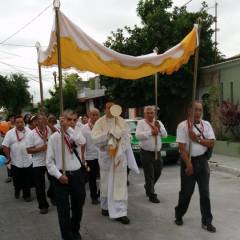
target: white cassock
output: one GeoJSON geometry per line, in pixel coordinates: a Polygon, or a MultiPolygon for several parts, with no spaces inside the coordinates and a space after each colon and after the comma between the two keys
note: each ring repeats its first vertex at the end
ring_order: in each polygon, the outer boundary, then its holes
{"type": "Polygon", "coordinates": [[[127,202],[128,198],[127,185],[127,167],[139,174],[139,170],[131,147],[130,140],[129,130],[128,126],[124,120],[120,117],[112,118],[108,118],[104,116],[95,123],[92,132],[92,138],[99,150],[100,181],[101,201],[101,208],[109,211],[110,218],[119,218],[127,215],[127,202]],[[114,136],[118,139],[120,138],[117,151],[114,157],[109,154],[109,141],[112,137],[110,136],[114,136]]]}

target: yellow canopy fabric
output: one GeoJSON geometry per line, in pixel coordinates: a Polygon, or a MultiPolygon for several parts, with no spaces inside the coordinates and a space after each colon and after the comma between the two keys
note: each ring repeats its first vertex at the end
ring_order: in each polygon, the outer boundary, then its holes
{"type": "MultiPolygon", "coordinates": [[[[182,65],[187,63],[190,57],[194,52],[198,45],[198,26],[194,25],[192,31],[178,44],[162,54],[157,55],[155,54],[150,54],[137,57],[122,54],[107,48],[90,37],[77,26],[68,19],[63,13],[59,11],[60,33],[60,37],[62,61],[62,68],[66,69],[71,67],[83,71],[87,71],[111,77],[126,79],[139,79],[153,74],[157,72],[171,74],[179,69],[182,65]]],[[[38,60],[41,65],[47,67],[57,65],[57,47],[55,29],[55,24],[54,22],[48,47],[45,52],[40,49],[38,56],[38,60]]]]}

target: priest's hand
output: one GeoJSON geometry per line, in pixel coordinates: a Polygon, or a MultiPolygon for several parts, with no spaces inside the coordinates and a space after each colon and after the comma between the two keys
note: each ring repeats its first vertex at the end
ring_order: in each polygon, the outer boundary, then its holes
{"type": "Polygon", "coordinates": [[[59,177],[59,181],[60,183],[65,185],[68,184],[68,177],[64,175],[61,175],[60,179],[59,177]]]}

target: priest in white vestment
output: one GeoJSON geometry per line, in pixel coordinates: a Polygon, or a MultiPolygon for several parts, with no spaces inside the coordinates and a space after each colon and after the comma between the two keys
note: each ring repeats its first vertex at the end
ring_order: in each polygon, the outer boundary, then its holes
{"type": "Polygon", "coordinates": [[[127,204],[128,200],[127,181],[127,166],[139,174],[139,170],[134,157],[130,142],[130,135],[128,126],[124,119],[119,116],[113,116],[110,109],[115,104],[107,102],[105,110],[105,115],[98,120],[95,124],[92,131],[92,138],[99,150],[100,181],[101,201],[102,215],[108,216],[112,219],[116,219],[123,224],[129,224],[130,220],[127,216],[127,204]]]}

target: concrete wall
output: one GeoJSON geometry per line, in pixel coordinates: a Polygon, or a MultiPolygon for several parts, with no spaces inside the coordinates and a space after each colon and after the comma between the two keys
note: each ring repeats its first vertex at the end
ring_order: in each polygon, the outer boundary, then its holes
{"type": "Polygon", "coordinates": [[[240,142],[236,142],[220,141],[216,141],[214,149],[214,153],[219,154],[221,154],[229,156],[236,157],[240,158],[240,142]]]}
{"type": "Polygon", "coordinates": [[[220,76],[220,83],[221,83],[223,87],[223,92],[222,90],[223,96],[223,100],[231,101],[233,98],[233,103],[238,104],[236,103],[240,103],[240,64],[238,65],[228,66],[230,67],[226,68],[221,69],[220,76]],[[231,85],[232,83],[232,87],[231,85]]]}

